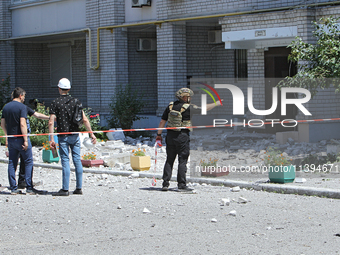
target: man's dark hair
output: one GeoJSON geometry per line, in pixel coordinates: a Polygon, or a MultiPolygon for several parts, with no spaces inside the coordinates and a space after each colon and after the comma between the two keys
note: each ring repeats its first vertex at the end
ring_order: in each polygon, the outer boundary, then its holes
{"type": "Polygon", "coordinates": [[[20,97],[18,96],[24,95],[26,93],[25,90],[19,87],[16,87],[13,92],[12,95],[13,95],[13,99],[18,98],[20,97]]]}

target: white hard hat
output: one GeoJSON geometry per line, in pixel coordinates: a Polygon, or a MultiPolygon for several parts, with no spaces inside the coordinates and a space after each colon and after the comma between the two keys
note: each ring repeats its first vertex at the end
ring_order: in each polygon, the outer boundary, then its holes
{"type": "Polygon", "coordinates": [[[58,87],[62,89],[70,89],[71,87],[70,81],[66,78],[63,78],[59,80],[58,87]]]}

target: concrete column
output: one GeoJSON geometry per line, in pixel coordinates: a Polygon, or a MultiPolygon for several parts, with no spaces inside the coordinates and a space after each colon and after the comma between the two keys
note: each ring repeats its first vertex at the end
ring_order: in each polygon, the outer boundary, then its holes
{"type": "Polygon", "coordinates": [[[157,69],[158,91],[158,104],[157,115],[160,116],[163,112],[165,108],[170,102],[175,100],[175,92],[182,87],[187,87],[187,79],[186,75],[187,71],[186,58],[186,28],[185,23],[179,24],[168,23],[162,24],[161,28],[157,26],[157,69]]]}
{"type": "MultiPolygon", "coordinates": [[[[127,39],[127,33],[123,32],[121,28],[117,29],[109,30],[100,30],[100,64],[99,69],[95,70],[88,68],[87,73],[87,78],[88,82],[87,87],[87,105],[92,108],[93,112],[100,113],[104,117],[110,112],[109,105],[115,92],[115,87],[120,84],[124,85],[128,83],[128,62],[127,39]]],[[[97,66],[97,28],[100,27],[120,24],[124,23],[125,18],[124,5],[124,0],[110,1],[96,1],[87,1],[87,26],[92,29],[92,65],[97,66]]],[[[89,59],[89,51],[87,51],[87,62],[89,59]]],[[[87,48],[89,47],[87,37],[87,48]]]]}
{"type": "Polygon", "coordinates": [[[253,88],[253,103],[255,108],[258,109],[265,109],[265,71],[264,50],[262,49],[249,49],[247,51],[248,73],[248,86],[254,87],[253,88]]]}

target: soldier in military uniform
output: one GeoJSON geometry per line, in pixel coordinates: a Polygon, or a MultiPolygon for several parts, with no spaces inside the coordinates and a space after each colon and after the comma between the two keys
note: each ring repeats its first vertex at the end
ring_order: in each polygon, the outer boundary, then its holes
{"type": "MultiPolygon", "coordinates": [[[[164,128],[166,123],[168,122],[167,127],[171,127],[174,129],[168,129],[166,139],[166,149],[167,157],[163,171],[163,181],[162,190],[167,191],[170,184],[170,180],[172,175],[173,165],[176,157],[178,154],[178,172],[177,174],[178,190],[192,190],[186,186],[186,181],[187,163],[190,151],[190,128],[180,128],[176,129],[176,127],[192,127],[190,115],[190,111],[195,111],[200,112],[197,106],[190,104],[190,100],[194,93],[190,88],[182,88],[176,92],[177,101],[171,102],[165,110],[160,120],[159,128],[164,128]]],[[[219,103],[212,103],[207,105],[207,111],[212,109],[216,106],[222,105],[219,103]]],[[[163,130],[158,130],[156,140],[161,142],[162,140],[161,134],[163,130]]]]}

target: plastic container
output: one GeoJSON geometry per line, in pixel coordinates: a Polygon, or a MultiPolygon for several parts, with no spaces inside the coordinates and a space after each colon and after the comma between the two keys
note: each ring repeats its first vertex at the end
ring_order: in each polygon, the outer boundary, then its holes
{"type": "Polygon", "coordinates": [[[291,165],[287,166],[270,166],[269,169],[269,179],[271,182],[280,183],[289,183],[294,181],[295,179],[295,165],[291,165]]]}

